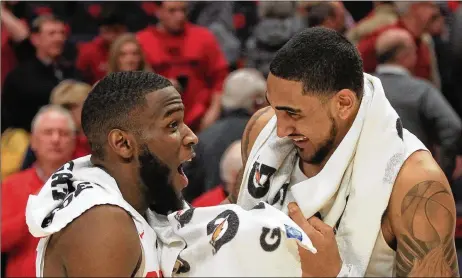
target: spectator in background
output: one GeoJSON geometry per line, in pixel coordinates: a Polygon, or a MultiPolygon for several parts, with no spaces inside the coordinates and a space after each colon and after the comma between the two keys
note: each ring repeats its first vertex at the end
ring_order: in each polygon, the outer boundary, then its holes
{"type": "Polygon", "coordinates": [[[77,67],[82,73],[86,82],[93,84],[105,76],[108,71],[108,59],[110,46],[119,36],[127,31],[123,14],[115,8],[111,9],[103,10],[99,22],[99,35],[89,42],[80,44],[76,64],[77,67]]]}
{"type": "Polygon", "coordinates": [[[399,19],[396,23],[386,26],[367,36],[360,40],[358,45],[358,49],[362,57],[364,66],[364,71],[369,73],[374,72],[377,64],[375,49],[375,44],[379,35],[385,31],[391,29],[403,29],[408,31],[413,36],[416,47],[417,62],[415,68],[410,71],[415,75],[428,80],[438,88],[440,87],[439,76],[434,52],[430,36],[426,34],[434,21],[438,18],[440,12],[438,7],[432,2],[416,1],[418,2],[395,2],[399,15],[399,19]]]}
{"type": "MultiPolygon", "coordinates": [[[[71,159],[73,159],[87,155],[91,153],[91,150],[87,139],[82,130],[81,123],[81,116],[83,104],[92,88],[91,86],[85,83],[72,80],[64,80],[53,89],[50,98],[50,103],[54,105],[58,105],[69,111],[72,115],[75,126],[76,134],[75,149],[71,159]]],[[[24,170],[32,166],[36,159],[35,153],[33,152],[32,148],[29,148],[22,163],[21,169],[24,170]]]]}
{"type": "Polygon", "coordinates": [[[187,3],[183,2],[162,1],[157,12],[159,23],[155,26],[149,27],[139,32],[137,36],[147,60],[153,71],[166,77],[177,81],[184,89],[182,95],[183,102],[185,106],[185,123],[195,130],[203,129],[210,125],[220,116],[220,98],[223,82],[228,73],[228,65],[217,41],[211,32],[205,28],[189,23],[186,16],[187,3]]]}
{"type": "Polygon", "coordinates": [[[241,53],[241,45],[239,39],[237,38],[233,22],[233,14],[235,3],[234,1],[188,1],[188,17],[191,22],[207,28],[213,33],[221,47],[222,50],[227,60],[229,65],[235,68],[241,53]]]}
{"type": "Polygon", "coordinates": [[[394,5],[393,1],[378,1],[373,3],[374,7],[372,11],[347,32],[346,36],[352,43],[356,45],[362,38],[371,34],[381,28],[385,26],[395,24],[398,20],[398,14],[394,5]]]}
{"type": "Polygon", "coordinates": [[[251,36],[246,43],[246,52],[247,58],[246,67],[255,68],[267,76],[269,72],[269,65],[276,53],[293,35],[299,31],[301,26],[298,22],[295,16],[295,6],[293,2],[285,1],[276,1],[272,2],[260,2],[258,7],[259,11],[260,21],[255,27],[251,36]]]}
{"type": "Polygon", "coordinates": [[[15,46],[26,40],[29,36],[29,29],[26,23],[22,21],[13,15],[5,6],[4,1],[2,1],[0,6],[1,12],[1,18],[0,16],[1,24],[1,85],[2,87],[7,74],[16,66],[17,60],[15,51],[15,46]]]}
{"type": "Polygon", "coordinates": [[[346,31],[345,22],[345,10],[341,2],[322,2],[315,5],[310,8],[307,17],[308,27],[313,27],[320,26],[332,29],[342,34],[346,31]]]}
{"type": "Polygon", "coordinates": [[[92,88],[89,84],[73,80],[64,80],[53,89],[50,99],[50,104],[59,105],[66,109],[71,113],[76,129],[76,147],[72,159],[84,156],[90,154],[91,150],[87,139],[82,130],[81,121],[81,117],[83,105],[92,88]]]}
{"type": "Polygon", "coordinates": [[[2,161],[1,166],[1,175],[0,179],[3,180],[8,176],[17,172],[20,170],[29,145],[29,133],[22,129],[16,128],[7,128],[1,135],[1,151],[0,153],[1,157],[0,161],[2,161]]]}
{"type": "Polygon", "coordinates": [[[229,146],[233,142],[241,138],[246,125],[251,116],[259,109],[267,105],[265,97],[266,87],[266,82],[261,73],[254,69],[250,69],[246,68],[237,70],[231,73],[226,79],[224,84],[222,101],[223,117],[205,130],[198,134],[199,142],[195,148],[196,152],[196,157],[187,168],[185,172],[189,179],[189,186],[182,192],[188,200],[192,200],[204,192],[214,188],[214,187],[223,182],[220,179],[219,162],[224,152],[229,146]]]}
{"type": "Polygon", "coordinates": [[[25,211],[28,198],[31,193],[36,195],[50,175],[66,162],[70,160],[75,146],[75,127],[72,117],[68,111],[58,106],[46,106],[39,110],[32,123],[31,145],[37,157],[37,161],[32,168],[15,174],[2,181],[2,203],[1,252],[7,254],[6,277],[36,277],[36,269],[35,265],[38,240],[29,233],[25,218],[25,211]]]}
{"type": "Polygon", "coordinates": [[[452,71],[452,79],[454,87],[454,99],[453,104],[460,117],[462,117],[462,5],[460,5],[454,14],[454,19],[451,27],[452,33],[451,31],[450,45],[451,61],[453,66],[452,71]]]}
{"type": "Polygon", "coordinates": [[[73,66],[65,63],[60,59],[66,39],[65,27],[62,21],[51,15],[45,15],[37,18],[33,23],[31,29],[31,37],[30,39],[36,50],[36,56],[31,60],[21,64],[7,75],[4,85],[2,95],[2,100],[1,123],[2,132],[7,128],[13,127],[20,128],[30,131],[31,121],[41,106],[48,104],[52,89],[61,81],[67,78],[75,78],[77,74],[73,66]]]}
{"type": "Polygon", "coordinates": [[[241,141],[237,140],[230,145],[226,150],[220,160],[219,167],[219,172],[221,179],[223,183],[216,186],[212,189],[203,194],[197,198],[192,202],[193,207],[201,207],[214,206],[218,205],[225,200],[231,190],[237,186],[239,172],[242,168],[241,145],[241,141]]]}
{"type": "Polygon", "coordinates": [[[412,37],[405,29],[391,29],[382,33],[378,38],[376,44],[376,51],[379,63],[376,75],[382,82],[386,96],[402,120],[403,126],[416,136],[431,150],[435,143],[441,146],[439,162],[448,179],[451,180],[455,165],[455,159],[462,140],[462,127],[461,120],[441,93],[429,81],[413,77],[410,73],[417,61],[416,46],[412,37]]]}
{"type": "MultiPolygon", "coordinates": [[[[462,117],[462,48],[462,5],[459,4],[457,9],[454,14],[454,19],[451,26],[452,31],[450,41],[451,57],[451,61],[453,66],[452,71],[452,77],[454,93],[451,95],[455,98],[452,103],[459,115],[459,117],[462,117]]],[[[456,188],[454,192],[455,197],[458,201],[462,199],[462,143],[459,150],[458,161],[455,172],[453,177],[456,181],[454,183],[456,188]]]]}
{"type": "Polygon", "coordinates": [[[146,61],[140,45],[134,34],[127,33],[120,36],[115,40],[111,46],[109,51],[108,68],[108,73],[123,71],[151,71],[151,69],[146,61]]]}

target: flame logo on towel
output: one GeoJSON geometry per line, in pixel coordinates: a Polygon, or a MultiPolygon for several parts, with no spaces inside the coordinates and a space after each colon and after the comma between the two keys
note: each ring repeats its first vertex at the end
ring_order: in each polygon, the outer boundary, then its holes
{"type": "Polygon", "coordinates": [[[247,186],[248,186],[248,190],[251,196],[257,199],[261,198],[267,194],[269,190],[270,186],[270,179],[272,175],[276,172],[276,169],[261,163],[255,162],[250,173],[247,186]]]}
{"type": "Polygon", "coordinates": [[[207,235],[211,235],[210,243],[213,248],[212,252],[214,256],[220,249],[223,245],[230,242],[236,235],[238,230],[239,224],[239,219],[237,215],[234,211],[230,210],[225,210],[216,217],[211,221],[207,224],[207,235]]]}
{"type": "Polygon", "coordinates": [[[190,266],[188,262],[183,259],[179,256],[178,257],[176,261],[172,272],[175,274],[177,274],[186,273],[190,271],[190,266]]]}

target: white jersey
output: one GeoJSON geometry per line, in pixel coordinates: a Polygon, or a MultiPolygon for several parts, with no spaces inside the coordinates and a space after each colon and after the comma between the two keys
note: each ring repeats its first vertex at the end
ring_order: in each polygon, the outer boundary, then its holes
{"type": "Polygon", "coordinates": [[[36,268],[37,277],[43,277],[45,265],[45,257],[47,244],[51,236],[60,231],[86,211],[98,205],[107,204],[117,206],[127,211],[132,218],[138,232],[142,249],[142,261],[134,277],[163,277],[160,268],[156,234],[145,219],[129,204],[123,198],[113,178],[102,169],[92,166],[88,156],[67,163],[62,167],[50,178],[37,196],[31,195],[29,199],[26,211],[26,221],[33,236],[41,238],[37,247],[36,268]]]}
{"type": "Polygon", "coordinates": [[[167,216],[157,214],[148,210],[146,214],[146,220],[124,200],[114,179],[104,171],[92,165],[87,157],[68,162],[50,178],[37,196],[30,196],[26,211],[26,221],[33,236],[42,238],[37,249],[36,276],[43,276],[45,265],[44,259],[48,240],[55,233],[61,230],[87,210],[97,205],[110,204],[123,208],[131,215],[138,231],[143,252],[143,261],[139,270],[134,276],[139,277],[159,277],[163,276],[200,277],[235,276],[235,277],[278,276],[300,277],[302,272],[298,250],[300,246],[314,253],[316,252],[308,236],[286,215],[272,206],[260,203],[249,212],[236,205],[226,205],[196,209],[185,206],[184,210],[172,213],[167,216]]]}

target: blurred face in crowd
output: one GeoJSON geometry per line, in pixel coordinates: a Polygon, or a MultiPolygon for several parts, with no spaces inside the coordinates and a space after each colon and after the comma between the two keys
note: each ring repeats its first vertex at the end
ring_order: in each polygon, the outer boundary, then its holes
{"type": "Polygon", "coordinates": [[[162,26],[167,32],[175,34],[180,33],[184,30],[184,27],[187,20],[186,13],[187,6],[186,2],[175,1],[169,2],[171,1],[163,1],[161,6],[158,12],[158,17],[160,22],[162,26]]]}
{"type": "Polygon", "coordinates": [[[347,133],[349,122],[354,117],[356,106],[358,100],[354,92],[346,89],[340,91],[331,97],[317,96],[303,93],[303,83],[295,81],[286,80],[275,76],[270,73],[267,80],[267,99],[271,106],[275,111],[277,119],[277,135],[281,138],[287,137],[292,140],[302,161],[309,164],[317,165],[321,165],[335,149],[342,139],[341,134],[347,133]]]}
{"type": "Polygon", "coordinates": [[[437,36],[442,34],[445,26],[444,23],[445,23],[445,19],[443,15],[439,14],[430,24],[428,30],[429,33],[434,36],[437,36]]]}
{"type": "Polygon", "coordinates": [[[122,71],[131,71],[140,70],[141,68],[141,63],[142,61],[141,50],[136,42],[128,41],[124,43],[120,47],[119,51],[118,62],[117,60],[119,70],[122,71]]]}
{"type": "Polygon", "coordinates": [[[39,117],[32,131],[31,142],[31,147],[35,154],[39,162],[46,163],[53,165],[58,165],[63,164],[71,159],[75,148],[75,135],[69,118],[59,112],[50,110],[46,112],[39,117]]]}
{"type": "Polygon", "coordinates": [[[339,2],[331,2],[331,5],[334,7],[335,17],[332,19],[333,23],[331,28],[341,33],[344,33],[345,31],[345,9],[343,3],[339,2]]]}
{"type": "Polygon", "coordinates": [[[425,31],[429,31],[433,24],[440,16],[440,12],[437,6],[434,4],[430,2],[421,2],[414,4],[411,8],[411,9],[414,14],[414,18],[417,22],[419,26],[423,26],[425,31]]]}
{"type": "Polygon", "coordinates": [[[99,32],[100,36],[107,44],[111,44],[117,37],[126,32],[126,27],[123,25],[118,24],[116,25],[104,25],[100,27],[99,28],[99,32]]]}
{"type": "Polygon", "coordinates": [[[68,110],[71,114],[75,124],[77,130],[81,130],[81,117],[83,105],[83,102],[77,102],[73,103],[63,104],[62,106],[68,110]]]}
{"type": "Polygon", "coordinates": [[[31,36],[32,42],[38,51],[47,57],[54,59],[58,57],[62,54],[67,37],[64,23],[59,21],[49,20],[50,21],[45,21],[41,24],[39,32],[34,34],[31,36]]]}

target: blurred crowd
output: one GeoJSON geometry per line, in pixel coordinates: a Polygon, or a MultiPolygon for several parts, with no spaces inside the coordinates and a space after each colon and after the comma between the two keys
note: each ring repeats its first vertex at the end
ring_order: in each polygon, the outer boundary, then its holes
{"type": "Polygon", "coordinates": [[[267,105],[265,94],[269,65],[276,52],[296,33],[304,28],[320,26],[336,30],[356,45],[364,61],[364,71],[379,77],[389,100],[400,116],[404,126],[418,137],[432,152],[450,181],[456,200],[462,201],[462,6],[460,1],[429,2],[357,1],[346,2],[260,1],[211,2],[127,1],[114,2],[80,1],[1,1],[1,103],[2,261],[7,257],[6,272],[8,276],[34,276],[36,239],[28,234],[24,213],[28,195],[37,192],[54,171],[67,161],[90,153],[90,146],[81,130],[80,117],[83,103],[95,83],[111,72],[136,70],[153,71],[169,78],[182,95],[185,108],[185,121],[197,134],[200,140],[196,150],[197,156],[185,170],[190,182],[184,193],[185,199],[195,206],[209,206],[219,204],[236,184],[238,172],[242,166],[240,140],[248,120],[255,111],[267,105]]]}

